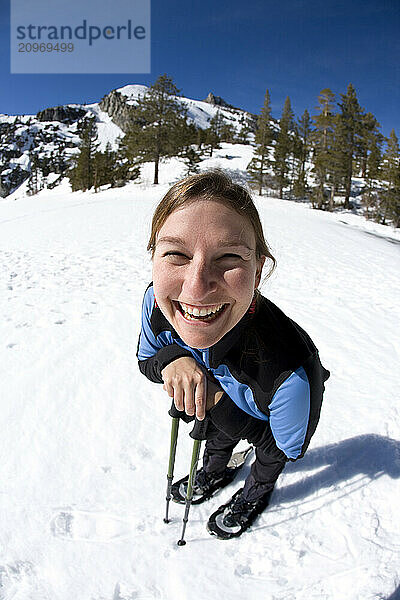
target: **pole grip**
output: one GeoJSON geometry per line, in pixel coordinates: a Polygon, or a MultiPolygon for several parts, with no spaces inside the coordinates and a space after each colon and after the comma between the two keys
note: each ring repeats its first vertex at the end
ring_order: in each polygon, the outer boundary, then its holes
{"type": "Polygon", "coordinates": [[[192,430],[189,434],[192,439],[202,441],[207,439],[207,432],[209,421],[209,417],[207,413],[205,417],[201,422],[196,417],[185,414],[185,411],[179,411],[176,407],[173,401],[168,413],[172,418],[182,419],[182,420],[187,423],[194,421],[196,421],[192,430]]]}
{"type": "Polygon", "coordinates": [[[195,424],[192,430],[189,434],[192,439],[197,440],[207,440],[207,431],[209,423],[209,416],[206,414],[205,418],[201,421],[196,418],[195,420],[195,424]]]}
{"type": "Polygon", "coordinates": [[[172,403],[171,407],[168,412],[169,415],[174,418],[178,418],[183,420],[184,422],[188,423],[194,420],[195,418],[194,416],[190,416],[186,414],[184,410],[182,411],[178,410],[175,405],[173,400],[172,403]]]}

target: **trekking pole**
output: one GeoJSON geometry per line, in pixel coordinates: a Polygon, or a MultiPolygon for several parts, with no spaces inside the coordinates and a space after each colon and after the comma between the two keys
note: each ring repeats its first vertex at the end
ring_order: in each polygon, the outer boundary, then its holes
{"type": "Polygon", "coordinates": [[[169,523],[169,506],[171,498],[171,492],[173,477],[175,460],[179,426],[180,417],[173,417],[172,420],[171,435],[170,452],[167,479],[166,506],[166,514],[164,520],[165,523],[169,523]]]}
{"type": "Polygon", "coordinates": [[[201,440],[196,439],[194,440],[191,463],[189,474],[187,490],[186,499],[185,513],[183,519],[183,526],[181,538],[177,543],[180,547],[186,544],[184,538],[190,507],[192,502],[193,494],[193,488],[197,471],[197,466],[199,459],[201,444],[201,440]]]}
{"type": "Polygon", "coordinates": [[[190,417],[183,411],[179,411],[175,406],[174,401],[172,401],[172,405],[168,413],[172,418],[171,434],[170,449],[168,470],[167,477],[166,506],[166,512],[164,520],[165,524],[170,522],[169,515],[169,508],[171,497],[172,497],[171,492],[176,454],[179,427],[179,423],[181,419],[187,422],[191,421],[195,417],[190,417]]]}
{"type": "MultiPolygon", "coordinates": [[[[185,512],[183,520],[183,526],[181,538],[177,543],[181,547],[186,544],[184,537],[190,508],[193,496],[193,490],[195,479],[197,472],[197,466],[199,459],[201,444],[202,440],[206,440],[206,432],[208,424],[208,415],[201,422],[196,418],[194,427],[190,435],[194,440],[192,455],[187,487],[185,512]]],[[[169,414],[172,418],[170,454],[167,481],[168,481],[166,499],[167,503],[166,508],[166,515],[164,519],[165,524],[169,522],[168,510],[171,497],[171,492],[177,442],[178,435],[179,421],[181,419],[187,422],[193,421],[194,417],[186,415],[185,411],[179,411],[172,402],[169,414]]]]}
{"type": "Polygon", "coordinates": [[[196,417],[195,421],[195,425],[192,431],[189,435],[194,439],[191,462],[187,487],[185,511],[183,519],[183,526],[181,538],[177,543],[180,547],[186,544],[184,537],[190,508],[193,496],[193,489],[197,472],[197,468],[202,440],[206,440],[206,432],[208,424],[208,418],[207,416],[200,422],[196,417]]]}

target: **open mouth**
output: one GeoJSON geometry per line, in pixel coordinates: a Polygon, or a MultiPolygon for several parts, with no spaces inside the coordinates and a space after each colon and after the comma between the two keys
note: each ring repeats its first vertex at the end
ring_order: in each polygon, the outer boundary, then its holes
{"type": "Polygon", "coordinates": [[[213,321],[219,317],[224,311],[228,305],[227,303],[204,307],[188,305],[180,302],[176,302],[180,312],[186,320],[191,321],[209,322],[213,321]]]}

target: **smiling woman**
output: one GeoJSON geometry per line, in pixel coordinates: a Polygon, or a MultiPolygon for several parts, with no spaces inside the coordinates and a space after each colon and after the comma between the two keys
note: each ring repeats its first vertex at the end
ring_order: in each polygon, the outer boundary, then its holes
{"type": "Polygon", "coordinates": [[[249,308],[260,280],[264,257],[256,258],[255,235],[250,221],[219,201],[195,200],[175,210],[166,220],[157,237],[153,260],[153,271],[154,291],[160,309],[184,342],[192,347],[200,349],[208,348],[216,343],[239,322],[249,308]],[[174,236],[178,231],[179,237],[174,236]]]}
{"type": "MultiPolygon", "coordinates": [[[[255,205],[246,189],[232,181],[222,171],[212,171],[186,178],[172,187],[161,201],[154,214],[148,248],[153,254],[153,282],[146,291],[142,311],[142,327],[138,347],[139,368],[149,379],[163,384],[164,389],[174,400],[176,408],[200,419],[207,418],[207,440],[202,469],[197,473],[195,487],[199,501],[204,500],[232,480],[234,472],[226,466],[239,439],[248,439],[256,448],[256,459],[244,486],[218,514],[218,522],[211,516],[208,525],[209,531],[221,538],[230,538],[241,534],[267,505],[274,485],[287,460],[294,460],[304,455],[318,422],[325,381],[329,375],[320,362],[317,349],[307,334],[277,307],[258,292],[263,266],[268,261],[270,274],[275,266],[275,260],[269,250],[255,205]]],[[[178,502],[182,499],[180,487],[173,487],[173,495],[178,502]]]]}

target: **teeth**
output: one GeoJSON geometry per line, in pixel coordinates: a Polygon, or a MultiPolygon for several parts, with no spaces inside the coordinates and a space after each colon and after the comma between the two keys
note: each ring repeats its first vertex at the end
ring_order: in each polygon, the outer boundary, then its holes
{"type": "Polygon", "coordinates": [[[210,316],[214,314],[220,310],[225,304],[220,304],[212,308],[207,309],[205,308],[192,307],[187,305],[183,303],[179,303],[182,309],[186,316],[201,317],[205,317],[210,316]]]}

